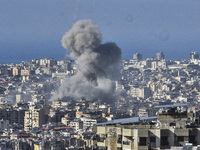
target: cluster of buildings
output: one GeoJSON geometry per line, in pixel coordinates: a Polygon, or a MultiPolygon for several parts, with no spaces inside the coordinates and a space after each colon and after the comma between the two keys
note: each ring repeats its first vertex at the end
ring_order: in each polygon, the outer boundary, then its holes
{"type": "Polygon", "coordinates": [[[1,103],[0,112],[0,148],[3,149],[9,148],[18,150],[25,149],[35,149],[33,150],[46,149],[58,150],[67,149],[92,149],[97,144],[94,144],[94,137],[96,136],[96,132],[94,131],[93,126],[100,122],[104,122],[113,118],[113,114],[112,113],[109,105],[103,104],[99,101],[87,101],[83,99],[75,100],[63,99],[59,99],[51,104],[43,99],[39,101],[35,102],[32,101],[28,102],[23,101],[13,105],[3,102],[1,103]]]}
{"type": "Polygon", "coordinates": [[[54,101],[49,101],[52,95],[61,84],[66,77],[70,77],[77,73],[77,66],[76,62],[71,60],[65,61],[58,61],[52,58],[41,59],[39,60],[25,61],[19,64],[0,64],[0,149],[32,149],[36,150],[43,149],[61,150],[66,149],[121,149],[125,150],[132,149],[169,149],[175,147],[182,147],[188,143],[195,147],[200,144],[198,140],[200,136],[199,125],[199,116],[200,88],[199,83],[200,75],[199,66],[200,64],[198,52],[191,52],[189,60],[174,61],[165,59],[164,54],[161,52],[157,54],[157,58],[152,58],[142,59],[142,54],[138,53],[133,55],[133,59],[126,60],[122,60],[121,79],[115,82],[116,88],[121,91],[121,96],[112,104],[105,103],[98,99],[88,101],[84,98],[80,99],[75,99],[68,97],[61,98],[54,101]]]}
{"type": "MultiPolygon", "coordinates": [[[[188,103],[192,105],[198,105],[200,101],[200,97],[199,94],[200,90],[199,86],[200,78],[199,64],[200,66],[199,56],[197,52],[191,52],[189,60],[183,60],[177,61],[167,60],[164,58],[164,54],[161,52],[157,54],[157,58],[147,58],[146,60],[142,60],[142,54],[134,54],[133,59],[127,60],[122,60],[122,69],[121,73],[122,75],[121,79],[118,84],[119,88],[123,88],[127,95],[126,100],[124,107],[130,112],[134,110],[133,115],[145,116],[150,115],[152,110],[151,107],[158,105],[167,104],[188,103]]],[[[121,106],[118,108],[122,108],[123,106],[121,106]]]]}
{"type": "Polygon", "coordinates": [[[97,136],[97,145],[98,149],[107,150],[105,149],[126,150],[134,150],[138,149],[138,150],[161,149],[172,149],[176,150],[189,149],[200,149],[200,135],[199,112],[195,113],[184,104],[175,105],[166,105],[156,106],[159,110],[156,117],[135,117],[122,119],[118,119],[102,123],[97,124],[96,128],[97,136]]]}

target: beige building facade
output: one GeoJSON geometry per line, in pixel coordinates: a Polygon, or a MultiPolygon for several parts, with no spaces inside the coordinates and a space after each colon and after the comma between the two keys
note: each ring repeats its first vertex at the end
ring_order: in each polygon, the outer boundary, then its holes
{"type": "Polygon", "coordinates": [[[37,127],[41,127],[43,123],[44,125],[45,121],[45,112],[44,108],[39,109],[31,108],[31,109],[25,112],[24,121],[24,130],[26,131],[30,131],[34,128],[37,127]]]}
{"type": "Polygon", "coordinates": [[[160,149],[174,149],[181,148],[189,142],[193,147],[197,147],[200,143],[200,129],[199,124],[195,123],[194,116],[194,112],[180,111],[176,111],[180,109],[177,106],[176,108],[172,107],[167,110],[162,110],[158,113],[157,120],[150,120],[152,119],[147,117],[145,120],[141,117],[137,117],[131,118],[127,121],[129,119],[118,119],[117,121],[113,120],[106,123],[97,124],[97,145],[98,149],[119,150],[137,150],[160,149]]]}

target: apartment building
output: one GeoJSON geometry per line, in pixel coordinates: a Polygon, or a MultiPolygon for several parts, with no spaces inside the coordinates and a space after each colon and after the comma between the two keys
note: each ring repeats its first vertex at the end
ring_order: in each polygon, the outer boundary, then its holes
{"type": "Polygon", "coordinates": [[[24,130],[27,131],[31,131],[33,128],[37,127],[41,127],[43,123],[44,125],[45,121],[45,109],[43,108],[38,108],[32,107],[34,108],[31,108],[27,111],[25,112],[24,121],[24,130]]]}
{"type": "Polygon", "coordinates": [[[97,145],[98,149],[108,149],[113,150],[115,149],[120,150],[137,150],[160,149],[174,149],[181,148],[188,143],[189,143],[195,147],[200,144],[200,129],[198,121],[195,117],[193,112],[188,112],[187,106],[180,104],[182,105],[175,105],[161,106],[157,108],[159,108],[158,117],[137,117],[122,119],[118,119],[106,122],[106,123],[97,124],[97,145]]]}

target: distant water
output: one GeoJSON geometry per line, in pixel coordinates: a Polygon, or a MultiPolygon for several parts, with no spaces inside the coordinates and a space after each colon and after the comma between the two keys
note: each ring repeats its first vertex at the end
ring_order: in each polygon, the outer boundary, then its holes
{"type": "Polygon", "coordinates": [[[11,42],[8,40],[4,39],[0,39],[0,64],[16,63],[20,63],[22,61],[30,61],[33,59],[38,59],[51,58],[51,57],[56,59],[58,60],[62,60],[64,59],[66,54],[66,50],[62,47],[60,40],[51,40],[47,41],[39,40],[29,40],[31,39],[25,40],[12,40],[12,42],[11,42]]]}
{"type": "MultiPolygon", "coordinates": [[[[0,44],[0,64],[20,63],[22,61],[30,61],[33,59],[55,58],[57,60],[62,60],[64,59],[66,54],[66,50],[62,47],[60,41],[56,43],[51,42],[47,43],[30,43],[26,44],[26,42],[24,43],[15,43],[9,44],[5,42],[3,43],[5,44],[0,44]]],[[[198,50],[194,45],[190,45],[184,49],[183,50],[180,43],[180,47],[171,46],[171,47],[167,46],[164,48],[159,47],[155,50],[154,46],[153,49],[150,44],[146,45],[142,43],[136,44],[134,46],[119,42],[118,45],[122,50],[122,59],[132,59],[134,54],[140,52],[143,56],[143,61],[144,59],[153,57],[156,58],[156,53],[163,51],[166,59],[169,60],[178,60],[189,59],[190,53],[190,52],[195,51],[199,52],[198,51],[198,50]],[[136,48],[131,48],[134,47],[136,48]]]]}
{"type": "MultiPolygon", "coordinates": [[[[29,53],[22,51],[18,51],[12,52],[12,53],[8,51],[3,54],[5,55],[0,55],[0,64],[8,64],[12,63],[17,64],[22,62],[23,61],[30,61],[33,59],[39,59],[50,58],[54,58],[57,60],[63,60],[65,57],[65,50],[61,51],[53,51],[45,50],[47,51],[42,51],[33,53],[29,53]]],[[[169,60],[174,60],[189,59],[189,52],[187,56],[182,54],[182,55],[178,52],[174,52],[173,54],[169,53],[165,53],[165,58],[169,60]]],[[[147,58],[154,57],[155,59],[156,55],[156,52],[153,52],[148,54],[144,52],[139,52],[143,54],[143,60],[145,60],[147,58]]],[[[129,52],[127,52],[122,54],[122,59],[132,59],[133,57],[134,51],[133,53],[129,52]]],[[[136,51],[135,53],[137,53],[136,51]]]]}
{"type": "Polygon", "coordinates": [[[51,58],[55,58],[57,60],[63,60],[65,57],[66,53],[65,49],[61,47],[52,47],[54,48],[50,47],[45,49],[35,48],[34,46],[34,48],[27,50],[28,49],[12,50],[14,49],[1,50],[0,60],[0,64],[8,64],[12,63],[16,64],[21,62],[22,61],[31,61],[33,59],[38,59],[51,58]]]}
{"type": "Polygon", "coordinates": [[[12,63],[17,64],[22,62],[23,61],[31,61],[33,59],[38,59],[51,58],[55,58],[57,60],[63,60],[65,56],[63,53],[63,55],[57,54],[56,53],[52,55],[50,54],[46,54],[30,55],[20,55],[16,54],[15,56],[12,55],[11,57],[8,53],[8,55],[0,56],[0,64],[10,64],[12,63]]]}

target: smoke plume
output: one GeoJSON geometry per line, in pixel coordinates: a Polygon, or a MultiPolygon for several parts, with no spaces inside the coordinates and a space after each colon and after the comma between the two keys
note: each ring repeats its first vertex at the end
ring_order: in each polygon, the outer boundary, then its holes
{"type": "Polygon", "coordinates": [[[69,97],[78,98],[86,98],[87,100],[100,99],[104,101],[110,101],[115,99],[117,94],[115,90],[115,84],[112,82],[117,80],[119,76],[120,63],[121,55],[121,51],[119,47],[114,43],[110,42],[103,44],[101,44],[102,37],[100,32],[97,26],[90,20],[83,20],[75,23],[70,31],[66,32],[62,39],[62,43],[63,47],[70,51],[70,58],[75,59],[78,65],[78,73],[72,77],[66,78],[56,93],[55,92],[54,98],[61,98],[65,96],[69,97]]]}

